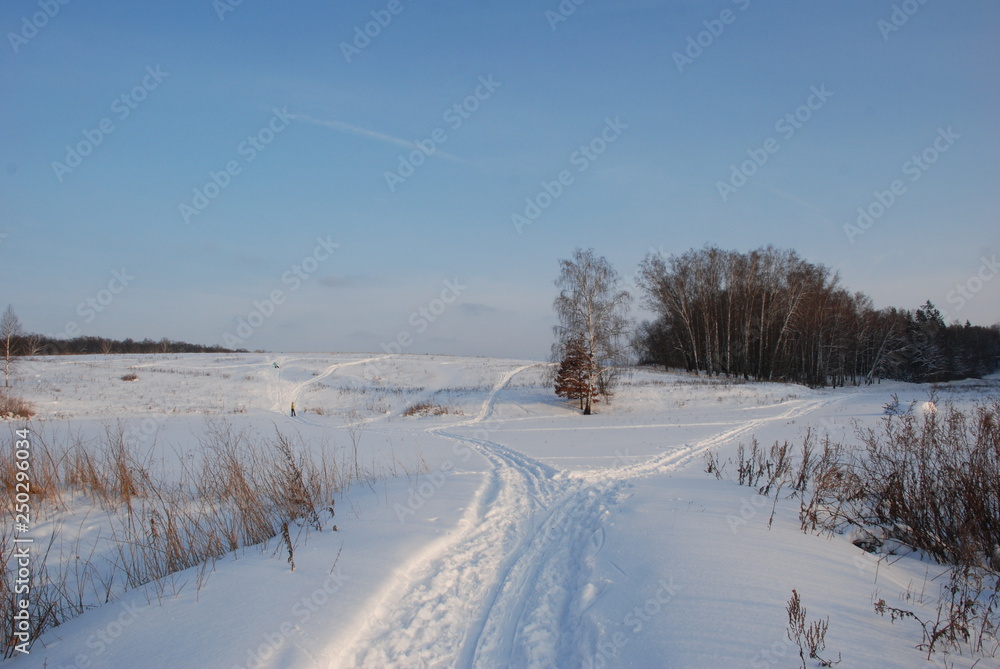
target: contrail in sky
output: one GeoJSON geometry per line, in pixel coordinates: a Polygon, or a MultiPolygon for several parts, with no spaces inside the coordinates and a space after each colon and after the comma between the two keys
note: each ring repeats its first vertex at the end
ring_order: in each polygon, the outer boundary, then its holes
{"type": "MultiPolygon", "coordinates": [[[[310,124],[326,127],[357,136],[364,137],[414,150],[424,150],[416,144],[410,141],[336,120],[320,120],[309,116],[289,113],[288,117],[310,124]]],[[[470,161],[446,152],[438,148],[431,155],[455,162],[469,165],[470,161]]]]}

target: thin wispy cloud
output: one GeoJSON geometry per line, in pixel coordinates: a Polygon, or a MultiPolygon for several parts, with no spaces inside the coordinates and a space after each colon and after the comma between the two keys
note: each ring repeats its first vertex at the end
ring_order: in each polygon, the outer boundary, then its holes
{"type": "MultiPolygon", "coordinates": [[[[373,130],[367,129],[337,120],[324,120],[300,114],[288,114],[289,117],[302,122],[333,129],[349,134],[403,147],[412,150],[422,150],[418,145],[410,141],[373,130]]],[[[430,157],[437,157],[461,164],[470,164],[470,161],[437,148],[430,157]]]]}
{"type": "Polygon", "coordinates": [[[757,185],[771,192],[781,198],[810,210],[824,220],[832,222],[833,218],[826,212],[820,208],[785,191],[775,187],[763,183],[753,182],[757,185]]]}

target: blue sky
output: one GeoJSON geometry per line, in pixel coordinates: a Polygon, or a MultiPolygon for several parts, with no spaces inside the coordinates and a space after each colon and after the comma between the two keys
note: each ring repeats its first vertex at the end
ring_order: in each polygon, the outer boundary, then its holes
{"type": "Polygon", "coordinates": [[[381,351],[428,352],[544,358],[551,343],[557,262],[579,246],[604,254],[627,279],[649,250],[677,253],[709,243],[742,251],[773,243],[840,272],[843,286],[871,294],[877,305],[913,308],[930,298],[952,318],[984,325],[1000,321],[1000,281],[992,260],[1000,251],[1000,210],[996,196],[1000,142],[1000,6],[989,0],[821,3],[748,1],[418,2],[410,0],[339,3],[191,2],[100,3],[12,0],[1,8],[0,87],[0,302],[12,304],[27,329],[38,332],[178,339],[281,351],[381,351]],[[858,207],[874,216],[857,228],[858,207]]]}

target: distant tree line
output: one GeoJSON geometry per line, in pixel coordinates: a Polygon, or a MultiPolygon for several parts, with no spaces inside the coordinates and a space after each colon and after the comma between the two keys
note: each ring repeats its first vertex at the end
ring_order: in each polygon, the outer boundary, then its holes
{"type": "Polygon", "coordinates": [[[154,340],[148,338],[138,341],[129,338],[118,340],[95,336],[82,336],[70,339],[61,339],[35,334],[22,334],[12,339],[11,347],[14,354],[25,356],[60,355],[115,354],[182,353],[223,353],[246,352],[245,349],[233,350],[218,346],[207,346],[166,339],[154,340]]]}
{"type": "Polygon", "coordinates": [[[826,267],[803,260],[793,251],[767,247],[744,253],[709,246],[666,258],[650,253],[639,267],[638,282],[644,293],[643,304],[657,315],[654,320],[640,323],[633,341],[641,361],[700,372],[759,380],[781,380],[817,386],[869,383],[882,378],[928,382],[983,376],[1000,368],[1000,326],[946,325],[939,311],[929,301],[913,312],[895,308],[875,309],[871,299],[863,293],[853,293],[839,285],[839,276],[826,267]]]}

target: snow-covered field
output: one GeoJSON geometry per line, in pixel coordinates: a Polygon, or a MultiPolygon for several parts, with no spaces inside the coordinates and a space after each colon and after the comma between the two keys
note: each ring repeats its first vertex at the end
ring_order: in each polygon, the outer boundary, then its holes
{"type": "MultiPolygon", "coordinates": [[[[795,385],[742,383],[639,369],[620,388],[612,404],[587,417],[551,393],[545,363],[482,358],[345,354],[94,356],[25,360],[17,369],[16,385],[39,412],[29,425],[36,439],[98,439],[110,424],[125,420],[146,462],[167,473],[198,451],[211,427],[221,422],[265,436],[281,431],[301,444],[352,464],[355,444],[368,483],[356,483],[336,497],[336,530],[301,532],[291,572],[279,540],[230,554],[206,570],[191,569],[99,604],[42,636],[28,654],[6,661],[12,667],[484,667],[799,667],[798,649],[788,641],[786,603],[796,588],[811,619],[830,617],[826,655],[845,667],[973,666],[974,658],[952,655],[927,662],[914,647],[922,640],[919,624],[876,616],[874,600],[932,611],[942,568],[912,556],[878,562],[843,536],[821,537],[800,532],[797,500],[779,499],[769,528],[773,500],[737,484],[732,463],[721,481],[704,472],[706,451],[717,448],[722,460],[735,456],[738,443],[800,442],[808,427],[849,441],[857,424],[875,423],[893,392],[905,403],[926,400],[928,388],[892,382],[867,387],[815,390],[795,385]],[[443,408],[441,415],[407,416],[404,410],[423,401],[443,408]]],[[[100,555],[102,514],[81,498],[70,509],[43,508],[33,531],[40,543],[58,522],[74,538],[60,559],[73,560],[73,550],[100,555]]],[[[940,397],[966,407],[1000,391],[998,379],[944,385],[940,397]]]]}

